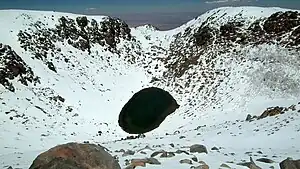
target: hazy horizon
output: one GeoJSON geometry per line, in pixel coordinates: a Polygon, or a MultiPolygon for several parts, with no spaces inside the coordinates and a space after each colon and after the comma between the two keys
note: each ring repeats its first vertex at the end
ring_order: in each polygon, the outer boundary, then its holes
{"type": "Polygon", "coordinates": [[[250,6],[273,7],[280,7],[300,10],[300,1],[294,0],[284,0],[286,1],[278,0],[163,0],[165,1],[157,0],[146,1],[130,0],[125,1],[123,0],[84,0],[86,1],[78,0],[54,0],[50,1],[44,0],[0,0],[0,9],[15,9],[36,10],[66,12],[88,15],[103,15],[117,17],[123,20],[131,26],[135,26],[147,24],[151,24],[163,30],[175,28],[198,16],[211,9],[224,6],[250,6]]]}

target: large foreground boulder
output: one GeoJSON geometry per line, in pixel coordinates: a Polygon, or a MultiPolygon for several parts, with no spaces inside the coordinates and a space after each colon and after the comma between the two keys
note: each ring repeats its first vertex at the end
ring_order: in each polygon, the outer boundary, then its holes
{"type": "Polygon", "coordinates": [[[126,132],[130,134],[142,134],[153,130],[157,128],[163,122],[165,118],[176,110],[179,106],[174,98],[166,91],[162,89],[154,87],[148,87],[150,88],[145,88],[134,94],[130,100],[125,104],[121,111],[119,115],[119,120],[118,122],[120,127],[126,132]]]}
{"type": "Polygon", "coordinates": [[[286,159],[281,162],[280,162],[279,166],[280,164],[280,169],[300,169],[300,158],[299,160],[295,160],[288,158],[286,159]]]}
{"type": "Polygon", "coordinates": [[[29,169],[122,169],[118,163],[109,153],[105,151],[105,148],[97,145],[91,144],[69,143],[65,144],[56,146],[41,154],[35,159],[29,169]]]}

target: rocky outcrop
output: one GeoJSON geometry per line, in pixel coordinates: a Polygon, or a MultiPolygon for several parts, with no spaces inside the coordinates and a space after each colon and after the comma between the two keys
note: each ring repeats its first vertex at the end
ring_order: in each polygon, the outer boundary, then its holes
{"type": "MultiPolygon", "coordinates": [[[[153,79],[152,83],[158,85],[162,83],[172,87],[176,93],[185,95],[188,101],[189,106],[195,107],[196,105],[194,97],[202,97],[203,100],[206,100],[205,106],[214,106],[218,101],[224,99],[216,97],[218,87],[223,83],[227,83],[227,77],[231,75],[232,69],[227,69],[224,64],[229,63],[234,63],[242,65],[251,62],[255,62],[250,58],[244,57],[246,51],[262,45],[277,45],[280,47],[287,48],[298,53],[300,47],[299,43],[300,35],[300,26],[299,22],[300,14],[297,12],[290,11],[275,13],[268,17],[263,18],[258,18],[252,21],[249,17],[242,17],[244,10],[235,15],[221,14],[216,11],[216,15],[210,13],[206,20],[199,20],[174,36],[174,40],[171,43],[166,57],[162,59],[163,64],[166,69],[163,73],[162,77],[153,79]],[[276,28],[281,19],[285,22],[292,21],[287,28],[276,28]],[[191,94],[184,89],[192,88],[195,94],[191,94]]],[[[263,61],[255,60],[258,64],[263,61]]]]}
{"type": "Polygon", "coordinates": [[[284,108],[282,107],[277,106],[275,107],[266,108],[268,109],[264,111],[258,118],[259,119],[261,119],[269,116],[273,116],[281,114],[285,113],[284,112],[284,108]]]}
{"type": "Polygon", "coordinates": [[[147,163],[150,164],[155,165],[159,165],[162,163],[160,162],[155,158],[151,157],[152,158],[144,158],[136,159],[132,159],[130,163],[128,161],[129,165],[125,168],[128,169],[133,169],[137,167],[138,166],[140,166],[145,167],[147,163]]]}
{"type": "Polygon", "coordinates": [[[218,38],[222,38],[223,41],[224,39],[227,44],[228,42],[229,41],[235,42],[239,42],[241,43],[245,41],[245,36],[244,38],[241,32],[242,32],[242,27],[244,26],[242,22],[234,21],[236,22],[229,22],[225,24],[220,26],[219,30],[220,32],[220,37],[218,38]],[[236,40],[239,38],[240,38],[240,40],[236,40]]]}
{"type": "Polygon", "coordinates": [[[35,159],[29,169],[57,169],[64,168],[69,169],[73,168],[78,169],[96,169],[100,168],[103,169],[121,169],[118,163],[109,153],[105,151],[105,148],[98,145],[90,144],[70,143],[65,144],[56,146],[41,154],[35,159]]]}
{"type": "Polygon", "coordinates": [[[255,120],[259,120],[270,116],[274,116],[278,115],[283,114],[286,112],[291,111],[296,111],[297,109],[296,105],[294,104],[291,105],[287,107],[278,106],[270,107],[269,107],[265,110],[263,112],[260,116],[255,116],[257,115],[251,116],[253,115],[248,114],[245,120],[245,121],[249,121],[250,122],[255,120]]]}
{"type": "MultiPolygon", "coordinates": [[[[57,43],[67,44],[72,46],[77,49],[86,52],[91,53],[91,48],[95,45],[100,45],[104,47],[112,52],[116,52],[116,45],[123,39],[129,41],[133,39],[130,33],[130,29],[128,25],[120,19],[109,17],[104,18],[101,22],[97,22],[96,20],[92,19],[90,20],[85,16],[78,17],[74,19],[63,16],[59,18],[57,23],[54,28],[49,28],[43,23],[39,21],[34,23],[30,27],[25,30],[20,30],[18,34],[18,39],[22,48],[26,51],[28,51],[32,53],[36,59],[42,60],[49,69],[57,73],[55,66],[51,61],[50,57],[51,58],[65,55],[58,46],[57,43]]],[[[67,63],[68,61],[62,56],[59,60],[63,60],[67,63]]]]}
{"type": "Polygon", "coordinates": [[[265,163],[274,163],[276,162],[272,160],[267,158],[260,158],[255,161],[257,161],[265,163]]]}
{"type": "Polygon", "coordinates": [[[188,159],[183,159],[178,162],[181,164],[193,164],[192,160],[188,159]]]}
{"type": "Polygon", "coordinates": [[[213,40],[213,36],[217,30],[214,29],[210,27],[206,26],[202,27],[204,28],[200,27],[193,35],[195,40],[196,45],[201,46],[207,45],[211,44],[213,40]]]}
{"type": "Polygon", "coordinates": [[[13,92],[15,91],[15,87],[13,85],[12,80],[17,79],[17,81],[26,86],[28,86],[30,82],[31,83],[34,84],[39,83],[39,77],[35,76],[32,70],[23,60],[9,45],[5,45],[1,43],[0,44],[0,84],[4,86],[7,90],[13,92]]]}

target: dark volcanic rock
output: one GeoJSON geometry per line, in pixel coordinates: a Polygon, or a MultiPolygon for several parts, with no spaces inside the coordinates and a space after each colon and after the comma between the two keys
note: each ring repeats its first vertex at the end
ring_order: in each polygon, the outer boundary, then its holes
{"type": "Polygon", "coordinates": [[[76,162],[72,160],[59,157],[56,157],[54,158],[49,162],[43,166],[39,167],[39,169],[82,169],[76,162]]]}
{"type": "Polygon", "coordinates": [[[292,29],[300,24],[300,13],[299,13],[296,11],[287,11],[285,12],[277,12],[273,14],[265,21],[263,26],[265,31],[270,34],[276,34],[280,35],[281,34],[286,33],[292,30],[292,29]]]}
{"type": "Polygon", "coordinates": [[[82,16],[84,17],[77,17],[76,20],[77,24],[82,28],[87,26],[89,21],[88,20],[86,16],[82,16]]]}
{"type": "Polygon", "coordinates": [[[250,162],[238,163],[236,164],[238,165],[245,166],[249,168],[250,169],[262,169],[262,168],[256,165],[253,160],[251,156],[250,158],[250,162]]]}
{"type": "Polygon", "coordinates": [[[27,86],[29,82],[30,83],[35,83],[33,84],[39,83],[39,78],[35,76],[32,70],[31,69],[22,59],[9,45],[5,45],[1,43],[0,44],[0,84],[10,91],[14,93],[15,89],[13,85],[10,81],[16,78],[20,79],[18,81],[27,86]]]}
{"type": "Polygon", "coordinates": [[[132,159],[130,165],[127,167],[126,168],[130,169],[132,168],[133,169],[137,167],[138,166],[140,166],[145,167],[146,165],[146,163],[155,165],[159,165],[161,164],[156,158],[150,157],[152,158],[137,159],[132,159]]]}
{"type": "Polygon", "coordinates": [[[97,145],[91,144],[66,143],[66,144],[56,146],[41,154],[35,159],[29,169],[69,169],[73,168],[77,169],[95,169],[99,168],[104,169],[120,169],[118,162],[108,153],[104,150],[105,148],[97,145]]]}
{"type": "Polygon", "coordinates": [[[181,164],[192,164],[193,163],[192,160],[188,159],[183,159],[178,162],[181,164]]]}
{"type": "Polygon", "coordinates": [[[57,73],[57,71],[53,63],[51,62],[46,62],[46,64],[50,70],[55,71],[53,72],[57,73]]]}
{"type": "Polygon", "coordinates": [[[207,154],[208,153],[207,148],[203,145],[197,144],[195,144],[190,147],[190,152],[193,153],[195,152],[200,153],[206,153],[207,154]]]}
{"type": "Polygon", "coordinates": [[[141,90],[133,95],[131,99],[125,104],[120,113],[118,122],[120,127],[126,132],[132,134],[140,134],[148,132],[158,127],[163,122],[165,118],[176,110],[179,106],[174,98],[166,91],[162,89],[154,87],[149,87],[151,88],[146,88],[141,90]]]}
{"type": "Polygon", "coordinates": [[[215,30],[214,29],[207,26],[206,26],[202,28],[200,27],[197,32],[193,35],[195,39],[196,44],[200,46],[207,44],[210,44],[212,42],[213,38],[213,34],[215,30]]]}

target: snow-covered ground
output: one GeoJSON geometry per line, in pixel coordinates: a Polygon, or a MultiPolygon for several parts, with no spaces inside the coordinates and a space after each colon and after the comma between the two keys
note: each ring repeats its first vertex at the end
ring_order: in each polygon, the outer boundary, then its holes
{"type": "MultiPolygon", "coordinates": [[[[249,161],[249,155],[255,160],[263,157],[276,161],[271,164],[255,162],[263,168],[279,168],[278,163],[288,157],[299,159],[300,155],[300,90],[299,59],[299,52],[295,52],[272,45],[263,45],[254,48],[244,49],[244,57],[249,59],[242,64],[225,59],[235,55],[228,53],[224,54],[225,61],[216,66],[231,69],[231,73],[217,89],[216,97],[221,98],[215,106],[204,107],[204,96],[199,96],[192,86],[185,89],[186,93],[182,94],[175,92],[172,85],[160,84],[161,87],[169,91],[182,106],[165,120],[160,127],[151,132],[147,133],[145,138],[131,140],[115,141],[127,136],[118,125],[118,114],[122,107],[133,94],[144,87],[153,85],[150,82],[153,76],[161,77],[166,68],[157,58],[166,58],[169,47],[175,35],[189,27],[196,28],[209,17],[213,15],[212,23],[222,24],[231,17],[237,15],[247,19],[250,23],[259,18],[266,17],[278,11],[284,11],[288,9],[276,8],[239,7],[235,8],[221,8],[210,11],[180,27],[169,31],[159,31],[148,25],[130,29],[137,42],[133,45],[140,45],[141,54],[136,64],[130,64],[116,54],[107,51],[101,45],[92,47],[90,55],[66,44],[55,43],[74,66],[69,65],[58,59],[53,59],[58,73],[51,71],[39,60],[31,58],[32,54],[20,47],[17,34],[38,20],[45,23],[47,27],[54,27],[60,15],[74,18],[80,15],[63,13],[13,10],[6,10],[0,11],[0,43],[10,45],[32,69],[35,74],[41,78],[41,84],[25,86],[16,81],[12,82],[16,88],[15,93],[8,91],[0,84],[0,168],[6,168],[10,165],[14,168],[28,168],[38,154],[58,144],[74,141],[79,142],[87,141],[102,144],[110,150],[113,155],[117,155],[121,166],[125,167],[125,159],[149,157],[154,151],[161,150],[174,152],[178,150],[188,151],[187,147],[196,144],[204,144],[208,150],[208,154],[202,153],[178,154],[174,157],[157,159],[163,164],[159,165],[147,165],[147,168],[189,168],[191,164],[179,164],[180,160],[196,156],[199,161],[203,161],[214,169],[225,163],[233,168],[247,168],[236,164],[244,161],[249,161]],[[281,106],[288,107],[296,104],[296,111],[290,110],[284,114],[250,122],[245,121],[247,114],[259,115],[267,108],[273,106],[281,106]],[[136,151],[134,155],[126,156],[114,151],[120,149],[136,151]],[[57,95],[64,97],[64,102],[50,100],[57,95]],[[196,104],[191,108],[187,97],[191,97],[196,104]],[[258,64],[255,59],[266,60],[266,64],[258,64]],[[157,55],[152,55],[153,49],[152,45],[157,47],[157,55]],[[153,150],[138,151],[148,145],[153,150]],[[268,81],[262,80],[272,75],[272,80],[268,81]],[[210,149],[218,146],[218,151],[210,149]],[[156,64],[159,68],[155,69],[156,64]]],[[[120,50],[130,42],[121,41],[117,46],[120,50]]],[[[88,16],[88,19],[103,20],[104,16],[88,16]]],[[[192,166],[197,166],[201,163],[193,162],[192,166]]]]}

